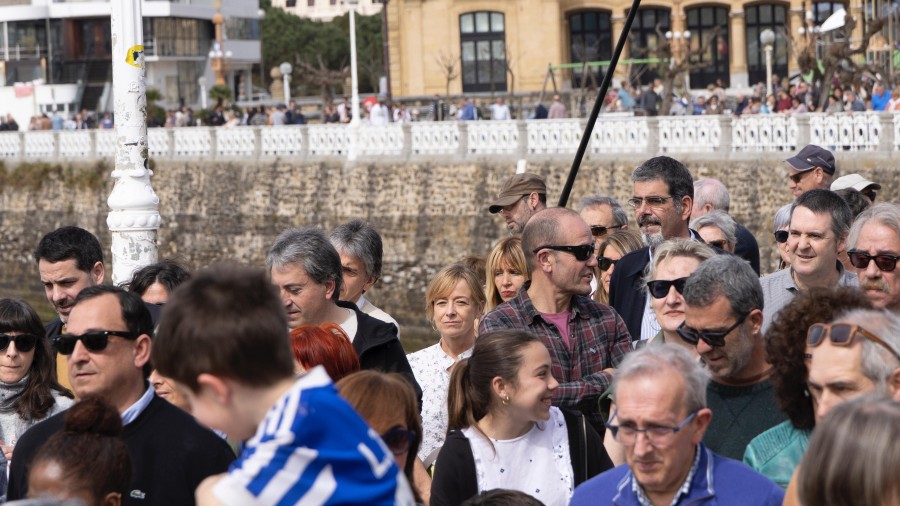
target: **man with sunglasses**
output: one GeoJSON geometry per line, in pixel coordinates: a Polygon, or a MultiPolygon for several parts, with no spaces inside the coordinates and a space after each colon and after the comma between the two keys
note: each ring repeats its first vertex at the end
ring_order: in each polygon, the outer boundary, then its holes
{"type": "Polygon", "coordinates": [[[599,195],[595,195],[582,198],[579,207],[579,214],[590,227],[597,249],[606,237],[617,230],[628,230],[628,218],[626,212],[618,200],[611,197],[599,195]]]}
{"type": "Polygon", "coordinates": [[[809,144],[800,150],[798,154],[785,160],[791,167],[788,177],[788,186],[795,198],[812,189],[821,189],[828,190],[836,171],[835,158],[831,152],[817,145],[809,144]]]}
{"type": "Polygon", "coordinates": [[[856,268],[859,284],[874,306],[900,312],[900,273],[897,269],[897,263],[900,258],[900,205],[889,203],[879,203],[871,206],[856,218],[848,236],[848,256],[851,264],[856,268]]]}
{"type": "Polygon", "coordinates": [[[784,421],[785,417],[777,407],[771,377],[772,369],[768,363],[762,333],[764,299],[759,279],[745,260],[729,255],[718,255],[703,262],[687,279],[682,293],[685,301],[684,322],[677,332],[684,341],[695,346],[711,378],[707,392],[708,404],[714,415],[704,438],[705,443],[713,452],[739,461],[743,456],[747,445],[755,436],[784,421]]]}
{"type": "Polygon", "coordinates": [[[784,492],[768,479],[743,464],[718,455],[702,442],[713,415],[707,404],[707,375],[688,352],[679,346],[670,343],[640,349],[629,355],[622,363],[614,383],[616,409],[608,425],[612,436],[624,449],[626,463],[589,480],[576,488],[570,504],[574,506],[585,506],[602,504],[629,505],[711,504],[730,505],[780,506],[784,492]]]}
{"type": "Polygon", "coordinates": [[[641,235],[646,247],[628,253],[618,261],[610,283],[609,304],[623,317],[633,341],[647,341],[656,336],[660,329],[646,293],[644,281],[645,270],[651,262],[653,250],[666,240],[676,238],[703,240],[688,226],[693,203],[693,179],[689,171],[681,162],[667,156],[659,156],[646,161],[634,170],[631,177],[634,186],[633,197],[627,202],[635,213],[635,219],[640,228],[641,235]]]}
{"type": "Polygon", "coordinates": [[[497,198],[489,207],[489,213],[494,214],[499,213],[505,220],[506,227],[511,235],[521,234],[528,220],[536,213],[546,208],[546,184],[544,178],[538,175],[530,173],[517,173],[505,181],[497,198]]]}
{"type": "Polygon", "coordinates": [[[552,374],[560,383],[553,396],[553,405],[582,411],[590,423],[601,433],[605,430],[596,403],[609,386],[614,369],[631,348],[631,339],[623,321],[612,309],[590,299],[590,284],[597,261],[594,252],[594,243],[589,227],[576,212],[563,208],[551,208],[536,214],[526,225],[522,238],[522,246],[531,278],[514,298],[498,306],[482,318],[479,327],[479,335],[505,328],[523,329],[539,337],[550,353],[552,374]]]}
{"type": "Polygon", "coordinates": [[[840,252],[844,251],[847,236],[852,220],[852,214],[847,204],[840,196],[828,190],[813,189],[797,198],[791,207],[791,217],[788,230],[787,246],[791,259],[790,267],[765,276],[761,280],[765,301],[763,328],[764,334],[777,313],[790,302],[798,291],[813,287],[832,288],[838,286],[858,286],[857,276],[845,270],[839,259],[840,252]]]}
{"type": "MultiPolygon", "coordinates": [[[[59,353],[67,357],[69,378],[77,398],[95,395],[114,406],[122,416],[123,429],[122,438],[128,447],[132,468],[132,481],[123,504],[163,505],[194,504],[194,490],[206,477],[226,471],[235,456],[224,440],[198,424],[192,416],[156,395],[147,381],[153,329],[151,317],[140,297],[121,288],[107,285],[98,285],[81,290],[69,314],[66,334],[56,337],[53,342],[59,353]]],[[[49,437],[63,429],[63,412],[33,427],[20,438],[15,449],[10,474],[9,499],[24,498],[28,491],[27,472],[36,452],[49,437]]]]}

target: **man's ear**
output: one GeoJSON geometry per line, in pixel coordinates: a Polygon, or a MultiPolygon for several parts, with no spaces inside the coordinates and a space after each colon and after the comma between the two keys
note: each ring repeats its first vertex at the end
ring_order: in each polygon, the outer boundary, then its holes
{"type": "Polygon", "coordinates": [[[105,269],[103,264],[100,260],[93,265],[90,271],[90,276],[95,285],[99,285],[102,284],[105,278],[105,269]]]}
{"type": "Polygon", "coordinates": [[[141,334],[135,341],[133,351],[134,349],[134,364],[136,368],[142,368],[149,362],[152,348],[152,342],[150,338],[147,334],[141,334]]]}
{"type": "Polygon", "coordinates": [[[755,309],[748,315],[747,319],[750,323],[752,328],[753,335],[760,334],[763,323],[764,316],[761,310],[755,309]]]}
{"type": "Polygon", "coordinates": [[[530,210],[536,209],[539,204],[540,200],[537,192],[532,192],[527,199],[527,203],[530,210]]]}
{"type": "Polygon", "coordinates": [[[104,496],[100,502],[101,506],[120,506],[122,503],[122,494],[117,492],[110,492],[104,496]]]}
{"type": "Polygon", "coordinates": [[[681,216],[682,221],[688,221],[691,215],[693,208],[693,200],[689,195],[684,195],[681,200],[682,209],[681,216]]]}
{"type": "Polygon", "coordinates": [[[224,404],[228,403],[233,393],[232,389],[228,382],[222,378],[208,373],[202,373],[197,378],[197,382],[200,390],[207,388],[209,393],[213,395],[215,399],[224,404]]]}
{"type": "Polygon", "coordinates": [[[708,408],[703,408],[698,410],[697,414],[691,424],[695,429],[692,439],[694,445],[698,444],[701,442],[710,423],[713,415],[712,411],[708,408]]]}
{"type": "Polygon", "coordinates": [[[325,296],[327,300],[333,300],[333,296],[335,292],[336,283],[335,280],[329,279],[324,283],[326,290],[325,296]]]}
{"type": "Polygon", "coordinates": [[[364,286],[363,285],[362,293],[364,293],[370,289],[376,283],[378,278],[374,276],[369,276],[369,277],[364,286]]]}

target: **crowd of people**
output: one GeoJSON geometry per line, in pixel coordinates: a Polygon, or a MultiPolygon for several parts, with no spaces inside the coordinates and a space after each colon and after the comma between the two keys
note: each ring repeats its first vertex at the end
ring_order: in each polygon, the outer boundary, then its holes
{"type": "Polygon", "coordinates": [[[435,504],[613,504],[882,505],[897,504],[900,418],[900,205],[878,200],[881,185],[855,173],[839,177],[833,153],[811,144],[786,160],[793,199],[775,218],[772,238],[784,256],[780,270],[761,273],[758,240],[729,214],[730,195],[721,180],[695,178],[680,161],[662,155],[642,162],[631,174],[630,214],[615,198],[597,194],[583,199],[577,210],[547,206],[547,185],[539,174],[517,173],[506,180],[485,211],[502,217],[509,233],[486,252],[467,252],[437,272],[424,289],[424,314],[438,336],[435,344],[408,354],[400,341],[400,324],[366,296],[383,275],[383,239],[372,224],[356,218],[328,232],[316,227],[284,229],[268,248],[264,267],[221,263],[194,271],[168,260],[139,269],[123,287],[105,285],[106,268],[99,240],[86,229],[68,225],[45,234],[34,251],[37,276],[58,316],[43,326],[34,310],[20,299],[0,298],[0,434],[8,500],[79,500],[81,504],[435,504]]]}

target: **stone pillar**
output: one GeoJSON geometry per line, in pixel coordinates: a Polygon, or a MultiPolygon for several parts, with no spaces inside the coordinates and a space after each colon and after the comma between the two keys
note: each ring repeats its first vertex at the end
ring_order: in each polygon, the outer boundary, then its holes
{"type": "Polygon", "coordinates": [[[112,280],[117,285],[129,280],[135,270],[157,261],[158,256],[157,233],[161,220],[158,210],[159,200],[150,183],[146,113],[146,96],[141,7],[140,0],[120,0],[111,2],[111,21],[114,99],[115,106],[116,145],[115,168],[112,173],[115,185],[108,199],[110,210],[107,223],[112,233],[112,280]]]}
{"type": "Polygon", "coordinates": [[[810,144],[811,136],[810,118],[808,114],[796,114],[795,117],[798,130],[797,135],[797,142],[798,150],[806,145],[810,144]]]}
{"type": "Polygon", "coordinates": [[[729,157],[733,149],[732,120],[731,115],[727,114],[722,114],[718,116],[720,127],[720,141],[716,151],[724,154],[729,157]]]}
{"type": "Polygon", "coordinates": [[[747,46],[745,28],[744,13],[741,7],[737,6],[730,13],[730,47],[729,51],[731,59],[730,76],[731,74],[731,87],[748,87],[749,83],[748,75],[747,52],[747,46]]]}
{"type": "Polygon", "coordinates": [[[883,111],[878,114],[880,124],[879,143],[877,150],[883,153],[893,153],[893,149],[895,141],[894,120],[894,113],[883,111]]]}
{"type": "MultiPolygon", "coordinates": [[[[614,51],[616,45],[623,31],[626,17],[624,10],[614,10],[611,19],[611,36],[612,50],[614,51]]],[[[617,83],[628,78],[627,65],[619,64],[616,68],[614,74],[614,82],[617,83]]],[[[630,58],[630,54],[628,41],[627,40],[620,57],[620,61],[630,58]]]]}

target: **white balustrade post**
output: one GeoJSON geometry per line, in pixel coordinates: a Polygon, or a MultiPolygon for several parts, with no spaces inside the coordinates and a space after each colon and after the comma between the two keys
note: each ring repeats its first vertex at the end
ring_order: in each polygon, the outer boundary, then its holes
{"type": "Polygon", "coordinates": [[[116,140],[115,168],[112,173],[115,185],[108,199],[110,210],[107,221],[112,237],[112,280],[117,285],[129,280],[134,271],[141,267],[156,262],[158,257],[157,233],[161,220],[158,210],[159,200],[150,183],[152,173],[149,169],[148,140],[146,121],[146,94],[141,6],[141,0],[119,0],[111,2],[111,31],[113,46],[113,84],[114,88],[116,140]]]}

